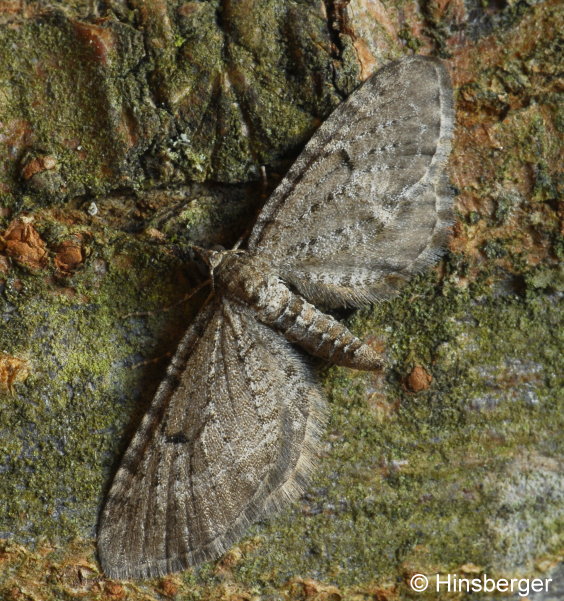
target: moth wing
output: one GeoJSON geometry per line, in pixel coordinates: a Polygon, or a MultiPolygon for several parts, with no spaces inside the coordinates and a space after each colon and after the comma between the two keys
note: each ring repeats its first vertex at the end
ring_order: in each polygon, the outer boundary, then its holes
{"type": "Polygon", "coordinates": [[[126,453],[116,475],[100,520],[98,550],[104,572],[112,578],[139,578],[160,576],[218,556],[240,537],[249,524],[264,511],[298,495],[304,480],[310,471],[323,415],[323,401],[310,371],[300,354],[279,334],[256,321],[244,307],[220,300],[211,306],[188,332],[150,408],[126,453]]]}
{"type": "Polygon", "coordinates": [[[389,64],[371,77],[337,108],[317,131],[261,211],[249,239],[249,250],[271,257],[283,277],[311,301],[333,307],[348,305],[355,306],[392,295],[408,277],[434,261],[446,241],[451,220],[452,200],[444,170],[450,147],[454,121],[451,84],[446,70],[438,60],[416,56],[389,64]]]}

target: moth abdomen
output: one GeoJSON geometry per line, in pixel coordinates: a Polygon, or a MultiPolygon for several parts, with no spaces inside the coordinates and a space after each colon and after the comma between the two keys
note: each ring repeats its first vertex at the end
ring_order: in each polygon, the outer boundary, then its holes
{"type": "Polygon", "coordinates": [[[319,310],[302,297],[292,292],[281,282],[279,286],[285,289],[274,295],[270,303],[263,309],[257,311],[257,316],[260,320],[281,332],[289,341],[297,344],[313,355],[324,359],[333,364],[366,370],[372,370],[381,368],[381,360],[378,354],[355,336],[343,325],[332,317],[319,310]]]}

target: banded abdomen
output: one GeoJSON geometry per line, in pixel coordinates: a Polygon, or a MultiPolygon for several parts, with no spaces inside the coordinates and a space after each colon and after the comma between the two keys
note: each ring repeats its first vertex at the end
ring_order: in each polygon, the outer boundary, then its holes
{"type": "Polygon", "coordinates": [[[285,289],[263,309],[257,310],[257,315],[260,320],[278,330],[290,341],[299,345],[311,354],[322,358],[333,364],[364,370],[374,370],[382,367],[380,356],[369,346],[365,344],[355,336],[342,324],[329,315],[324,313],[308,302],[302,297],[294,293],[281,282],[278,284],[285,289]]]}

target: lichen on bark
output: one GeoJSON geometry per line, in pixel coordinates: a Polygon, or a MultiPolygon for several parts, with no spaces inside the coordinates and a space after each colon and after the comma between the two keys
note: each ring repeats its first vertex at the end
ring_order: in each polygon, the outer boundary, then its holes
{"type": "Polygon", "coordinates": [[[456,1],[420,4],[407,0],[331,2],[123,2],[25,3],[18,2],[0,6],[0,426],[1,456],[0,531],[7,540],[0,551],[0,594],[9,600],[40,592],[43,598],[188,598],[395,599],[411,597],[407,584],[411,573],[484,572],[505,575],[549,569],[561,550],[563,384],[558,363],[562,340],[562,183],[559,165],[563,124],[558,78],[558,2],[490,4],[456,1]],[[309,135],[356,83],[386,61],[416,51],[444,56],[456,88],[458,126],[449,169],[458,211],[449,253],[437,269],[412,282],[398,299],[348,317],[354,331],[380,345],[388,360],[383,377],[333,368],[322,373],[332,412],[316,478],[298,505],[260,524],[221,561],[140,587],[105,581],[96,565],[92,542],[98,509],[119,456],[164,372],[167,360],[206,292],[186,304],[178,301],[206,276],[189,251],[189,243],[230,245],[252,225],[253,216],[309,135]],[[412,374],[427,374],[414,389],[412,374]],[[268,183],[261,182],[261,165],[266,165],[268,183]]]}

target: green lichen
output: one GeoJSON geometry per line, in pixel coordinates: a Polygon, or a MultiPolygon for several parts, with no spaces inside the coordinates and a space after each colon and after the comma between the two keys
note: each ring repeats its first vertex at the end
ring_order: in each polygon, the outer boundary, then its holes
{"type": "Polygon", "coordinates": [[[54,157],[57,164],[55,170],[38,174],[23,182],[34,201],[41,203],[63,202],[69,196],[86,193],[101,193],[119,185],[132,185],[141,172],[132,159],[144,151],[148,142],[142,140],[156,127],[156,118],[148,104],[144,104],[147,94],[138,66],[144,53],[140,34],[124,25],[110,23],[103,27],[90,26],[85,23],[71,23],[61,14],[51,14],[42,18],[26,21],[16,28],[3,28],[0,32],[0,70],[4,95],[9,94],[9,101],[0,109],[5,127],[18,132],[13,147],[20,150],[16,156],[7,148],[3,158],[6,168],[2,174],[4,183],[14,193],[21,184],[20,174],[27,149],[31,148],[54,157]],[[94,49],[97,43],[90,40],[88,26],[97,31],[106,46],[98,57],[94,49]],[[132,152],[130,135],[140,138],[132,152]],[[52,183],[44,180],[49,177],[57,180],[52,183]]]}
{"type": "Polygon", "coordinates": [[[2,483],[2,530],[24,540],[40,537],[66,538],[91,532],[112,459],[121,443],[124,426],[143,408],[143,388],[151,368],[137,369],[134,365],[161,355],[175,345],[193,311],[184,305],[173,306],[189,283],[178,261],[157,247],[110,234],[102,247],[103,232],[99,232],[97,243],[91,248],[88,266],[53,288],[42,273],[27,279],[23,291],[13,286],[21,276],[16,268],[6,280],[2,313],[11,317],[0,332],[0,347],[14,356],[26,357],[30,364],[30,375],[12,397],[7,391],[0,392],[3,407],[0,430],[11,434],[2,438],[2,455],[9,457],[2,483]],[[147,316],[135,316],[139,310],[156,312],[147,316]],[[162,309],[172,305],[173,313],[162,309]]]}
{"type": "MultiPolygon", "coordinates": [[[[180,47],[169,46],[165,51],[160,46],[153,50],[154,69],[152,79],[155,89],[184,136],[162,141],[161,151],[174,163],[174,168],[195,181],[212,180],[230,182],[257,179],[259,167],[283,155],[307,138],[321,117],[326,116],[339,100],[332,77],[334,65],[328,28],[318,9],[304,4],[291,4],[283,10],[273,0],[263,0],[257,3],[192,3],[179,10],[179,18],[171,24],[167,36],[181,36],[183,42],[180,47]],[[185,145],[179,153],[178,145],[185,145]]],[[[358,68],[351,52],[343,52],[336,69],[339,92],[350,91],[357,81],[358,68]]],[[[153,33],[160,32],[161,15],[157,11],[143,24],[153,33]]]]}
{"type": "Polygon", "coordinates": [[[176,6],[175,19],[167,20],[168,8],[151,4],[140,12],[115,10],[105,21],[74,20],[64,12],[51,12],[0,31],[0,96],[3,100],[0,117],[13,141],[1,150],[3,203],[19,210],[56,203],[80,194],[102,194],[119,187],[140,188],[145,184],[209,180],[239,182],[258,178],[260,166],[282,157],[308,138],[318,124],[358,82],[358,69],[350,39],[341,35],[341,51],[335,56],[328,26],[318,7],[295,4],[280,12],[277,2],[266,0],[258,4],[189,3],[176,6]],[[31,150],[56,158],[56,168],[22,181],[25,153],[31,150]],[[27,196],[24,208],[21,193],[22,183],[27,196]]]}
{"type": "Polygon", "coordinates": [[[421,48],[422,42],[416,37],[412,33],[410,28],[407,25],[402,28],[398,34],[398,37],[405,43],[406,47],[413,51],[415,54],[421,48]]]}

